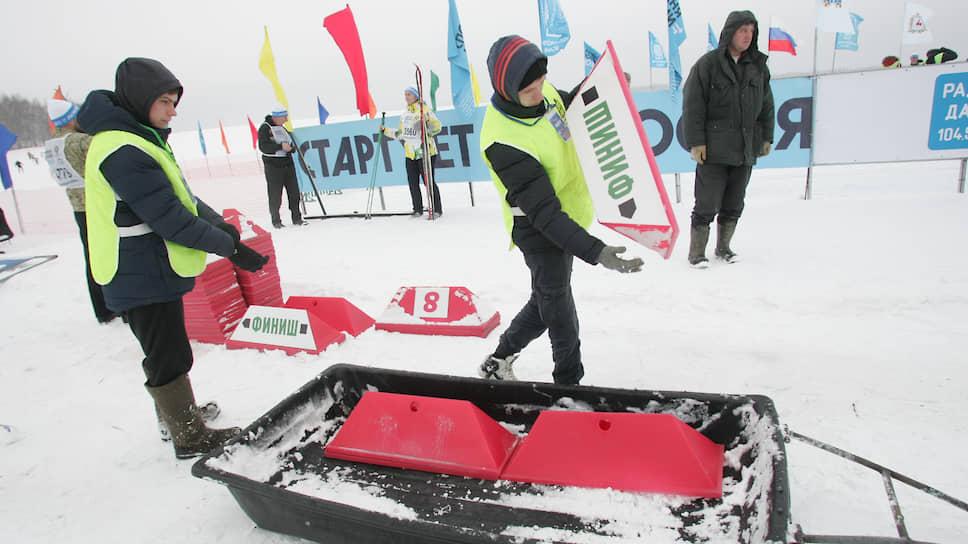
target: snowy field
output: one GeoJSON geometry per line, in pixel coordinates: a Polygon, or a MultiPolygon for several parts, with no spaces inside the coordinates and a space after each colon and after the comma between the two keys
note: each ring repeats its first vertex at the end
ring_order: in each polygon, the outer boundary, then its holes
{"type": "MultiPolygon", "coordinates": [[[[968,196],[957,191],[958,161],[817,168],[812,200],[803,200],[804,169],[755,171],[734,245],[743,262],[694,271],[685,263],[693,176],[682,175],[682,201],[674,205],[682,236],[668,262],[597,225],[592,233],[647,260],[643,272],[626,276],[576,261],[573,285],[581,323],[587,386],[767,395],[774,400],[782,424],[887,466],[963,500],[968,499],[968,421],[964,416],[968,352],[968,196]]],[[[159,440],[150,399],[144,390],[140,348],[124,323],[96,324],[84,285],[81,249],[66,196],[50,181],[43,163],[35,165],[19,150],[10,153],[10,163],[22,159],[25,173],[12,172],[26,234],[21,234],[10,190],[0,194],[0,203],[18,236],[0,247],[4,259],[56,253],[60,257],[0,284],[0,424],[12,425],[16,441],[0,443],[0,541],[12,543],[79,542],[290,543],[300,540],[257,529],[222,485],[190,476],[191,461],[176,461],[170,446],[159,440]]],[[[199,400],[218,399],[223,411],[218,424],[245,426],[328,366],[342,362],[470,377],[529,293],[528,271],[517,251],[509,252],[495,192],[489,182],[473,183],[474,207],[466,183],[442,185],[444,216],[435,222],[405,217],[311,221],[309,227],[272,231],[284,295],[343,297],[376,318],[401,285],[466,286],[501,313],[502,325],[486,339],[406,335],[370,330],[316,356],[240,350],[195,343],[192,378],[199,400]]],[[[787,445],[793,517],[809,533],[897,536],[880,477],[870,470],[796,441],[787,445]]],[[[238,208],[262,225],[269,224],[261,172],[252,152],[234,155],[231,175],[224,157],[184,162],[194,191],[215,208],[238,208]]],[[[958,544],[968,535],[968,513],[899,483],[895,483],[908,529],[914,540],[958,544]]],[[[551,349],[544,336],[526,350],[514,368],[521,379],[550,381],[551,349]]],[[[365,209],[365,190],[323,197],[330,214],[365,209]]],[[[404,187],[386,188],[387,209],[405,211],[410,205],[404,187]]],[[[675,203],[674,176],[666,176],[667,190],[675,203]]]]}

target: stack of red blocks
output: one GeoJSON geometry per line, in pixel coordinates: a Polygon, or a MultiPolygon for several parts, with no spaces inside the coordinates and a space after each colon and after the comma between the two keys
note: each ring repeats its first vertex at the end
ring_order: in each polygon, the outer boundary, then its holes
{"type": "Polygon", "coordinates": [[[195,289],[184,296],[186,330],[189,338],[203,342],[224,344],[251,305],[272,306],[283,306],[280,276],[276,264],[276,257],[270,233],[248,220],[235,209],[227,209],[222,213],[225,220],[239,229],[244,243],[261,254],[271,256],[269,261],[259,272],[251,273],[235,267],[228,259],[222,258],[210,262],[203,273],[197,277],[195,289]]]}

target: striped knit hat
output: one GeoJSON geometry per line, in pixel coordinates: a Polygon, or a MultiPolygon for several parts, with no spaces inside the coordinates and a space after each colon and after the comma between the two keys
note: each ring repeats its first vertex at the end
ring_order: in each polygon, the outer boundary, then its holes
{"type": "Polygon", "coordinates": [[[48,114],[51,121],[56,127],[62,127],[66,125],[76,117],[79,111],[78,107],[72,103],[63,100],[55,99],[48,99],[48,114]]]}
{"type": "Polygon", "coordinates": [[[547,58],[536,45],[517,35],[511,35],[500,38],[491,46],[487,61],[487,65],[494,90],[508,101],[519,104],[518,91],[542,75],[546,73],[547,58]]]}
{"type": "Polygon", "coordinates": [[[270,114],[273,117],[287,117],[288,113],[287,108],[281,103],[278,102],[273,105],[270,114]]]}

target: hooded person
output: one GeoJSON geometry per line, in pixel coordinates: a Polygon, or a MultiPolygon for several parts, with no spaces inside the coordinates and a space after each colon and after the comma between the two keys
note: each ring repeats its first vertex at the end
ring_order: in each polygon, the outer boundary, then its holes
{"type": "MultiPolygon", "coordinates": [[[[262,155],[271,222],[274,228],[283,228],[280,212],[283,190],[285,188],[292,225],[299,226],[306,225],[302,218],[300,207],[301,197],[293,155],[297,152],[292,134],[285,126],[289,118],[288,110],[282,103],[275,103],[258,130],[258,146],[262,155]]],[[[310,172],[304,164],[304,171],[310,172]]]]}
{"type": "Polygon", "coordinates": [[[694,268],[707,268],[709,263],[705,255],[711,223],[718,216],[718,231],[715,257],[729,263],[739,260],[729,245],[744,207],[745,195],[752,169],[758,158],[770,153],[774,131],[774,104],[766,55],[758,49],[758,22],[751,11],[733,11],[728,15],[719,38],[719,47],[701,56],[692,67],[683,87],[683,104],[682,125],[685,146],[696,163],[695,190],[695,204],[692,212],[688,261],[694,268]]]}
{"type": "Polygon", "coordinates": [[[424,151],[424,139],[426,139],[427,153],[430,157],[429,189],[432,194],[428,199],[431,209],[430,218],[435,219],[443,213],[439,189],[435,179],[434,173],[438,159],[438,153],[434,137],[441,132],[442,125],[435,113],[423,102],[418,89],[411,85],[403,91],[407,109],[400,117],[399,125],[396,129],[380,125],[380,130],[389,138],[400,140],[403,145],[406,159],[405,163],[413,210],[410,216],[419,217],[424,213],[423,201],[420,187],[425,168],[424,151]]]}
{"type": "Polygon", "coordinates": [[[85,263],[85,272],[89,295],[96,319],[100,323],[108,323],[119,315],[108,309],[105,303],[101,286],[91,276],[88,254],[88,232],[87,234],[84,180],[85,161],[92,136],[82,132],[78,127],[77,116],[80,108],[69,101],[58,99],[49,99],[47,103],[48,115],[54,127],[52,137],[45,142],[44,157],[50,168],[51,174],[57,184],[64,188],[79,229],[85,263]]]}
{"type": "Polygon", "coordinates": [[[555,383],[578,384],[584,373],[580,350],[579,323],[571,287],[573,257],[620,272],[638,272],[643,264],[641,259],[624,259],[618,256],[626,248],[610,246],[587,232],[594,215],[591,198],[565,118],[565,111],[578,89],[566,93],[545,81],[548,60],[536,45],[517,35],[501,37],[491,46],[487,63],[494,92],[484,117],[480,140],[482,154],[500,196],[505,225],[514,246],[520,249],[531,276],[531,296],[500,337],[496,350],[486,358],[477,371],[481,377],[492,379],[515,379],[512,365],[524,347],[547,331],[551,342],[554,367],[552,374],[555,383]]]}
{"type": "Polygon", "coordinates": [[[181,84],[169,70],[155,59],[127,58],[117,67],[115,91],[101,90],[91,91],[77,115],[81,128],[92,137],[86,159],[84,176],[91,272],[95,280],[102,286],[107,308],[124,314],[145,355],[142,365],[146,378],[145,386],[154,401],[158,415],[168,428],[177,459],[202,455],[238,433],[239,428],[215,429],[207,427],[195,400],[188,374],[194,359],[185,326],[182,297],[194,288],[194,278],[205,269],[207,252],[228,258],[239,268],[256,272],[269,260],[240,242],[239,230],[224,222],[219,214],[192,194],[167,142],[170,132],[168,125],[184,92],[181,84]]]}

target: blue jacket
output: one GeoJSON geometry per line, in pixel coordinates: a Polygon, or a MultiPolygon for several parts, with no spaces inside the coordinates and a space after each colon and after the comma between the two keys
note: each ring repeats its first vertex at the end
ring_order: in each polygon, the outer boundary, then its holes
{"type": "MultiPolygon", "coordinates": [[[[224,222],[219,214],[201,200],[197,201],[198,217],[191,213],[176,197],[169,179],[156,161],[134,146],[123,146],[110,155],[101,163],[100,170],[120,199],[114,219],[118,226],[130,226],[146,223],[153,232],[139,236],[120,238],[119,259],[117,274],[103,289],[106,305],[112,310],[118,312],[145,305],[176,300],[193,289],[196,280],[179,276],[171,269],[164,240],[227,257],[235,252],[233,237],[215,226],[224,222]]],[[[102,90],[90,92],[78,115],[79,124],[85,132],[92,135],[109,130],[120,130],[138,135],[163,147],[171,129],[150,129],[137,121],[133,114],[121,106],[115,93],[102,90]]]]}

